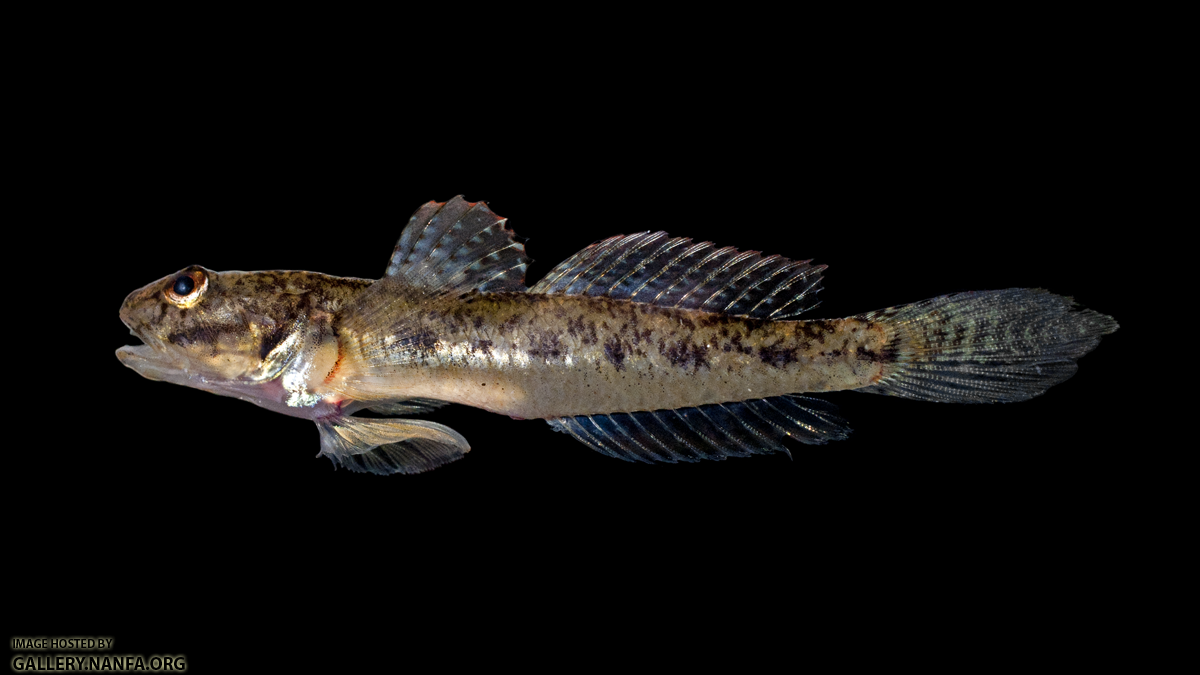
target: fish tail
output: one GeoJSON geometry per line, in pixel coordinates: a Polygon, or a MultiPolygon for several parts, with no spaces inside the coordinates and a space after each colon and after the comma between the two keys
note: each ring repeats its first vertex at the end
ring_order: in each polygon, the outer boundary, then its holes
{"type": "Polygon", "coordinates": [[[1019,401],[1035,397],[1072,376],[1077,369],[1076,360],[1098,346],[1101,336],[1117,331],[1118,325],[1112,317],[1078,307],[1071,298],[1055,295],[1043,289],[1015,289],[959,293],[872,312],[856,317],[881,323],[889,335],[881,358],[885,364],[880,380],[860,391],[932,401],[973,403],[1019,401]]]}

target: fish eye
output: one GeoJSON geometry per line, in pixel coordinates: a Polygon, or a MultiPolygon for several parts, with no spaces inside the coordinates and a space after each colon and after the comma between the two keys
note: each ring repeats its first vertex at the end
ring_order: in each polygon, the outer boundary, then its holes
{"type": "Polygon", "coordinates": [[[190,268],[181,272],[173,278],[165,292],[167,299],[176,305],[185,308],[189,307],[196,303],[207,287],[207,278],[203,270],[198,268],[190,268]]]}

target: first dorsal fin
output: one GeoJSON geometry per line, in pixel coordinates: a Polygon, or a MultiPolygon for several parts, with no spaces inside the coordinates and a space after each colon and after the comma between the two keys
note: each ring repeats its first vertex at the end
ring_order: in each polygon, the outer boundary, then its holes
{"type": "Polygon", "coordinates": [[[523,244],[505,225],[506,219],[499,217],[481,202],[471,203],[458,196],[444,203],[431,202],[421,206],[410,219],[394,250],[385,276],[364,290],[341,313],[339,331],[355,337],[339,341],[341,372],[344,377],[357,366],[367,370],[391,366],[412,356],[412,346],[427,338],[416,318],[430,300],[475,291],[489,292],[525,290],[524,273],[528,262],[523,244]]]}
{"type": "Polygon", "coordinates": [[[444,203],[430,202],[420,207],[409,220],[394,250],[386,271],[386,277],[403,276],[407,284],[433,291],[471,290],[492,291],[525,290],[524,277],[528,259],[522,242],[517,240],[514,233],[505,227],[506,219],[495,214],[482,202],[468,202],[460,195],[444,203]]]}
{"type": "Polygon", "coordinates": [[[813,266],[807,261],[793,261],[776,255],[764,256],[758,251],[741,252],[731,247],[714,249],[711,242],[694,243],[688,238],[668,238],[665,232],[643,232],[626,236],[616,236],[592,245],[563,262],[531,288],[530,292],[550,294],[604,296],[669,307],[700,310],[754,318],[779,320],[793,317],[816,306],[823,265],[813,266]]]}

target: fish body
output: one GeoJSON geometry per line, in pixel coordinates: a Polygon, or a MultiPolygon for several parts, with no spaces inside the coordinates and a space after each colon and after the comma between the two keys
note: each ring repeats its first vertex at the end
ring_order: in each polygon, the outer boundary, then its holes
{"type": "Polygon", "coordinates": [[[524,286],[525,248],[486,205],[458,199],[424,205],[408,221],[382,280],[343,278],[311,272],[215,272],[195,265],[132,292],[121,307],[120,318],[146,344],[118,349],[119,360],[144,376],[247,400],[277,412],[313,420],[321,430],[321,453],[349,469],[387,474],[421,472],[461,457],[471,448],[461,433],[425,420],[355,416],[363,408],[385,415],[411,415],[453,402],[525,419],[543,419],[601,453],[634,461],[690,461],[786,450],[785,438],[816,444],[843,438],[850,429],[829,404],[811,394],[827,391],[856,390],[937,401],[984,402],[1030,399],[1073,374],[1076,360],[1118,327],[1111,317],[1074,307],[1072,300],[1031,288],[958,294],[841,319],[796,319],[815,306],[823,266],[646,232],[603,240],[566,260],[533,287],[524,286]]]}
{"type": "Polygon", "coordinates": [[[883,366],[875,359],[883,344],[883,330],[869,322],[852,319],[825,321],[765,321],[688,309],[666,308],[624,300],[503,292],[447,298],[427,309],[403,362],[373,376],[357,366],[370,361],[354,358],[314,385],[317,392],[328,396],[346,395],[356,399],[429,398],[470,405],[514,417],[547,419],[575,415],[693,407],[742,399],[863,387],[880,378],[883,366]]]}

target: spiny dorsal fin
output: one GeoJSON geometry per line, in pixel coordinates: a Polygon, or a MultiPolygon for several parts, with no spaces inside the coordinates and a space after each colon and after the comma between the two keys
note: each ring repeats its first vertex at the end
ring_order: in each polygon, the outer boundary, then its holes
{"type": "Polygon", "coordinates": [[[482,202],[466,202],[461,195],[444,203],[430,202],[420,207],[410,219],[395,248],[386,271],[386,277],[402,276],[412,285],[431,290],[458,290],[503,291],[524,290],[524,274],[528,262],[523,243],[516,240],[513,232],[505,228],[506,219],[496,215],[482,202]]]}
{"type": "Polygon", "coordinates": [[[356,336],[351,344],[358,351],[352,356],[365,363],[379,365],[407,357],[419,326],[414,317],[424,303],[434,299],[473,291],[524,291],[524,274],[528,260],[524,252],[524,246],[504,224],[506,220],[493,213],[482,202],[471,203],[458,196],[445,203],[430,202],[418,209],[403,232],[393,254],[385,276],[360,293],[341,315],[341,331],[356,336]]]}
{"type": "Polygon", "coordinates": [[[823,265],[813,266],[807,261],[793,261],[775,255],[765,256],[756,251],[741,252],[731,247],[715,249],[710,241],[694,244],[690,238],[668,239],[665,232],[643,232],[626,236],[616,236],[589,246],[562,263],[531,288],[530,292],[550,294],[604,296],[669,307],[700,310],[754,318],[779,320],[793,317],[816,306],[823,265]]]}
{"type": "Polygon", "coordinates": [[[786,437],[808,444],[820,444],[845,438],[850,429],[836,413],[836,407],[822,400],[808,396],[783,396],[678,409],[556,418],[548,421],[556,430],[565,432],[598,452],[627,461],[652,462],[694,461],[782,451],[790,455],[784,443],[786,437]]]}

